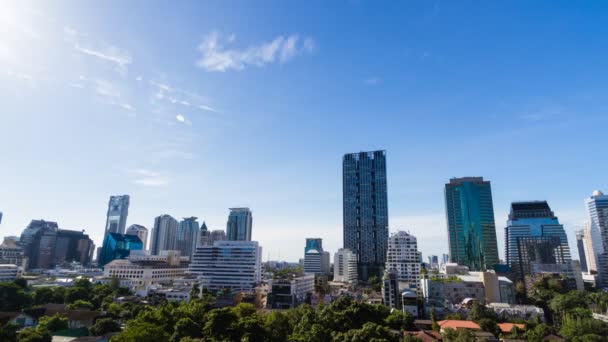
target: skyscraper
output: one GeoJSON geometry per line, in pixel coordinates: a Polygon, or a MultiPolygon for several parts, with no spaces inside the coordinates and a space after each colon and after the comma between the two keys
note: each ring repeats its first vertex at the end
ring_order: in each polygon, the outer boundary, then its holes
{"type": "Polygon", "coordinates": [[[97,258],[99,267],[103,267],[108,263],[116,259],[123,259],[127,258],[132,250],[143,250],[143,244],[137,235],[122,234],[114,233],[108,233],[104,239],[101,252],[97,258]]]}
{"type": "Polygon", "coordinates": [[[308,274],[328,274],[330,269],[329,253],[324,251],[322,247],[322,239],[318,238],[307,238],[306,242],[304,258],[304,272],[308,274]]]}
{"type": "Polygon", "coordinates": [[[214,230],[209,233],[209,237],[207,245],[213,245],[215,241],[225,241],[226,239],[226,234],[224,230],[214,230]]]}
{"type": "Polygon", "coordinates": [[[334,281],[341,282],[349,283],[353,283],[357,281],[357,260],[356,256],[351,250],[340,248],[334,255],[334,281]]]}
{"type": "Polygon", "coordinates": [[[401,289],[413,289],[417,288],[420,276],[421,262],[422,264],[421,255],[417,248],[417,238],[405,231],[399,231],[389,236],[386,266],[387,272],[395,272],[401,289]]]}
{"type": "Polygon", "coordinates": [[[358,275],[361,280],[366,280],[372,276],[382,277],[385,264],[388,240],[388,217],[387,194],[386,151],[363,152],[343,155],[343,232],[344,248],[350,249],[357,255],[358,265],[358,275]]]}
{"type": "Polygon", "coordinates": [[[484,181],[482,177],[466,177],[462,178],[452,178],[449,183],[445,185],[446,217],[447,217],[448,235],[451,262],[467,266],[473,271],[491,269],[499,263],[491,187],[490,181],[484,181]]]}
{"type": "Polygon", "coordinates": [[[584,246],[584,229],[581,229],[576,231],[576,235],[577,249],[581,266],[581,270],[584,272],[588,272],[586,260],[586,256],[584,246]]]}
{"type": "Polygon", "coordinates": [[[128,235],[133,235],[138,236],[141,241],[144,250],[145,250],[147,246],[148,234],[148,229],[142,225],[134,224],[128,227],[126,231],[127,236],[128,235]]]}
{"type": "Polygon", "coordinates": [[[317,250],[323,250],[322,243],[322,239],[320,238],[306,238],[306,242],[305,253],[309,251],[314,249],[317,250]]]}
{"type": "Polygon", "coordinates": [[[587,264],[588,270],[594,265],[600,278],[601,286],[608,286],[608,195],[604,195],[601,191],[597,190],[593,192],[591,197],[585,200],[587,208],[589,240],[590,245],[586,252],[590,252],[587,256],[588,260],[587,264]]]}
{"type": "Polygon", "coordinates": [[[230,208],[230,212],[227,224],[226,235],[226,240],[235,241],[251,241],[252,227],[252,214],[249,208],[230,208]]]}
{"type": "Polygon", "coordinates": [[[164,250],[175,250],[176,246],[176,240],[178,221],[170,215],[165,214],[155,218],[154,226],[152,232],[152,236],[150,244],[150,250],[152,255],[160,255],[160,252],[164,250]]]}
{"type": "Polygon", "coordinates": [[[204,220],[200,228],[198,235],[197,245],[205,246],[206,245],[210,245],[210,236],[211,232],[209,231],[205,222],[204,220]]]}
{"type": "Polygon", "coordinates": [[[108,204],[107,219],[105,230],[105,236],[109,233],[115,233],[124,234],[125,230],[128,213],[128,209],[130,201],[130,195],[120,195],[118,196],[111,196],[108,204]]]}
{"type": "Polygon", "coordinates": [[[176,244],[176,249],[181,251],[181,255],[191,258],[194,251],[196,247],[199,234],[199,224],[197,221],[197,217],[188,217],[179,222],[177,231],[176,244]]]}

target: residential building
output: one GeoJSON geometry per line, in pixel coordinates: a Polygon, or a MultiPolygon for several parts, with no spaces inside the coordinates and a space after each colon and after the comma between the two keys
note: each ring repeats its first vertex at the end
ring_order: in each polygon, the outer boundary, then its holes
{"type": "Polygon", "coordinates": [[[474,271],[493,269],[494,265],[499,263],[491,186],[489,181],[484,181],[483,177],[465,177],[463,178],[452,178],[445,186],[445,197],[450,261],[461,265],[465,265],[474,271]]]}
{"type": "Polygon", "coordinates": [[[348,249],[340,248],[334,255],[334,281],[338,282],[349,283],[356,283],[357,279],[357,256],[353,252],[348,249]]]}
{"type": "Polygon", "coordinates": [[[133,235],[113,233],[108,233],[105,238],[103,243],[101,252],[97,258],[99,267],[103,267],[110,262],[117,259],[125,259],[135,250],[143,250],[143,244],[137,235],[133,235]]]}
{"type": "Polygon", "coordinates": [[[24,257],[22,248],[12,239],[8,238],[4,238],[3,244],[0,244],[0,264],[13,264],[19,267],[24,270],[27,269],[27,258],[24,257]]]}
{"type": "Polygon", "coordinates": [[[176,240],[178,224],[178,221],[170,215],[165,214],[155,218],[150,245],[151,254],[155,255],[159,255],[162,250],[176,250],[176,240]]]}
{"type": "Polygon", "coordinates": [[[230,212],[227,224],[226,235],[226,240],[237,241],[251,241],[252,227],[252,214],[249,208],[230,208],[230,212]]]}
{"type": "Polygon", "coordinates": [[[212,245],[216,242],[214,241],[225,241],[226,239],[226,234],[224,230],[214,230],[210,232],[208,242],[209,243],[205,245],[214,246],[212,245]]]}
{"type": "Polygon", "coordinates": [[[319,238],[312,238],[314,239],[306,238],[306,244],[304,258],[304,272],[307,274],[329,274],[330,268],[329,253],[324,251],[322,247],[322,240],[319,238]]]}
{"type": "Polygon", "coordinates": [[[14,280],[17,278],[18,270],[18,266],[14,264],[0,264],[0,282],[9,282],[14,280]]]}
{"type": "Polygon", "coordinates": [[[127,236],[128,235],[134,235],[138,237],[142,243],[143,249],[146,250],[147,248],[148,234],[148,230],[145,226],[137,224],[133,224],[128,227],[126,231],[127,236]]]}
{"type": "Polygon", "coordinates": [[[401,309],[401,292],[399,288],[398,272],[394,269],[386,269],[383,277],[382,290],[383,304],[392,308],[401,309]]]}
{"type": "Polygon", "coordinates": [[[191,257],[197,245],[197,241],[199,240],[199,224],[197,221],[197,217],[182,218],[184,219],[178,225],[176,240],[176,250],[180,250],[183,256],[191,257]]]}
{"type": "Polygon", "coordinates": [[[404,313],[409,313],[415,318],[419,317],[418,306],[418,296],[416,292],[410,291],[405,291],[401,293],[401,302],[402,306],[401,308],[404,313]]]}
{"type": "Polygon", "coordinates": [[[181,256],[179,251],[164,250],[158,255],[153,255],[148,252],[142,251],[132,253],[127,259],[115,259],[104,266],[104,277],[115,277],[121,280],[129,280],[132,288],[151,285],[152,284],[171,284],[173,280],[184,276],[188,268],[188,258],[181,256]]]}
{"type": "Polygon", "coordinates": [[[105,234],[111,233],[115,233],[124,234],[130,201],[130,195],[119,195],[117,196],[111,196],[108,205],[107,218],[105,230],[105,234]]]}
{"type": "Polygon", "coordinates": [[[399,231],[390,235],[388,242],[388,248],[386,260],[386,270],[395,270],[397,279],[399,283],[399,290],[412,289],[417,289],[420,277],[421,262],[421,254],[418,250],[416,237],[404,231],[399,231]]]}
{"type": "Polygon", "coordinates": [[[583,229],[575,231],[576,236],[577,248],[579,259],[581,264],[581,268],[583,272],[588,272],[588,270],[586,260],[586,256],[584,246],[584,229],[583,229]]]}
{"type": "Polygon", "coordinates": [[[295,278],[272,280],[271,290],[268,296],[268,307],[274,309],[285,309],[292,308],[303,302],[313,294],[315,282],[315,275],[309,274],[311,275],[302,275],[295,278]]]}
{"type": "Polygon", "coordinates": [[[587,262],[587,266],[590,270],[598,273],[599,277],[600,287],[608,287],[608,195],[604,195],[601,191],[597,190],[593,192],[591,197],[585,200],[587,209],[588,230],[584,233],[588,233],[589,242],[586,250],[587,262]]]}
{"type": "Polygon", "coordinates": [[[569,264],[571,260],[570,250],[564,228],[546,201],[529,201],[512,203],[510,212],[505,230],[505,251],[507,264],[511,267],[518,279],[523,280],[526,275],[530,275],[534,264],[569,264]]]}
{"type": "Polygon", "coordinates": [[[386,156],[386,151],[376,151],[345,154],[343,158],[343,235],[344,247],[352,251],[357,255],[358,267],[358,277],[365,281],[372,276],[382,277],[384,272],[389,232],[387,189],[386,156]]]}
{"type": "Polygon", "coordinates": [[[256,286],[261,280],[261,269],[262,247],[255,241],[215,241],[213,246],[198,246],[192,258],[188,272],[195,275],[201,280],[201,284],[203,288],[214,291],[222,289],[229,289],[234,291],[253,292],[256,286]]]}

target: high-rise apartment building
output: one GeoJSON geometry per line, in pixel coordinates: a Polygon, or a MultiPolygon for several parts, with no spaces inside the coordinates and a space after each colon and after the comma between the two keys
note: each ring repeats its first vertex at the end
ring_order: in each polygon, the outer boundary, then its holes
{"type": "Polygon", "coordinates": [[[150,245],[150,250],[152,255],[159,255],[160,252],[164,250],[176,250],[176,241],[178,222],[176,219],[169,215],[165,214],[155,218],[150,245]]]}
{"type": "Polygon", "coordinates": [[[124,234],[130,201],[130,195],[119,195],[117,196],[111,196],[108,205],[107,218],[105,230],[105,234],[111,233],[115,233],[124,234]]]}
{"type": "Polygon", "coordinates": [[[585,200],[587,209],[587,225],[586,238],[588,233],[588,247],[585,251],[587,256],[587,266],[591,271],[595,271],[599,274],[599,278],[601,286],[608,286],[608,195],[604,195],[601,191],[597,190],[593,192],[591,197],[585,200]]]}
{"type": "Polygon", "coordinates": [[[581,229],[576,231],[576,237],[577,249],[579,257],[582,272],[588,272],[586,260],[586,256],[585,252],[584,243],[585,238],[584,235],[584,229],[581,229]]]}
{"type": "Polygon", "coordinates": [[[484,181],[483,177],[465,177],[463,178],[452,178],[449,183],[445,185],[446,214],[447,220],[450,255],[450,261],[462,265],[466,265],[473,271],[491,269],[499,263],[491,187],[490,181],[484,181]]]}
{"type": "Polygon", "coordinates": [[[207,245],[213,246],[214,242],[217,241],[225,241],[226,239],[226,234],[224,230],[214,230],[209,233],[209,237],[207,245]]]}
{"type": "Polygon", "coordinates": [[[194,251],[197,245],[197,242],[199,238],[199,224],[197,221],[197,217],[188,217],[179,222],[177,231],[176,244],[176,250],[180,251],[182,256],[186,256],[191,258],[194,251]]]}
{"type": "Polygon", "coordinates": [[[334,255],[334,281],[348,283],[355,283],[357,280],[357,256],[351,251],[347,249],[341,248],[334,255]]]}
{"type": "Polygon", "coordinates": [[[237,241],[251,241],[252,231],[252,214],[249,208],[230,208],[230,212],[227,224],[226,235],[226,240],[237,241]]]}
{"type": "Polygon", "coordinates": [[[511,209],[505,230],[505,253],[507,263],[521,280],[531,274],[534,264],[570,264],[571,256],[566,234],[563,225],[561,225],[546,201],[530,201],[526,202],[515,202],[511,204],[511,209]]]}
{"type": "Polygon", "coordinates": [[[133,235],[138,236],[142,244],[144,251],[147,247],[148,235],[148,229],[142,225],[137,224],[133,224],[128,227],[126,231],[126,235],[133,235]]]}
{"type": "Polygon", "coordinates": [[[358,275],[360,279],[365,280],[372,276],[382,277],[386,259],[389,223],[388,218],[387,191],[386,151],[373,151],[347,154],[343,158],[343,232],[344,248],[350,249],[357,255],[358,265],[358,275]]]}
{"type": "Polygon", "coordinates": [[[104,239],[101,251],[97,258],[99,267],[103,267],[110,262],[117,259],[125,259],[130,255],[131,251],[143,249],[143,244],[137,235],[122,234],[114,233],[108,233],[104,239]]]}
{"type": "Polygon", "coordinates": [[[418,250],[416,237],[404,231],[399,231],[390,235],[388,242],[388,247],[386,265],[386,271],[394,271],[400,284],[400,289],[416,289],[420,278],[420,272],[422,260],[421,254],[418,250]]]}

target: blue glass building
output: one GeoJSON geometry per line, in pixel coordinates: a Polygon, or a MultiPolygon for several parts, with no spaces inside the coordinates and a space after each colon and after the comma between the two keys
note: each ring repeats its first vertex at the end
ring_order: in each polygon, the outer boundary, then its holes
{"type": "Polygon", "coordinates": [[[322,244],[322,239],[320,238],[306,238],[306,240],[305,253],[311,250],[323,251],[322,244]]]}
{"type": "Polygon", "coordinates": [[[230,212],[227,224],[226,235],[226,240],[235,241],[251,241],[252,227],[252,214],[249,208],[230,208],[230,212]]]}
{"type": "Polygon", "coordinates": [[[105,238],[102,246],[101,253],[98,257],[98,263],[99,267],[102,267],[113,260],[118,259],[123,259],[128,257],[131,250],[143,250],[143,244],[137,235],[127,235],[115,233],[108,233],[105,238]]]}
{"type": "Polygon", "coordinates": [[[479,271],[493,269],[495,265],[499,263],[491,187],[490,181],[484,181],[482,177],[466,177],[462,178],[452,178],[445,186],[446,216],[447,220],[450,261],[467,266],[473,271],[479,271]]]}

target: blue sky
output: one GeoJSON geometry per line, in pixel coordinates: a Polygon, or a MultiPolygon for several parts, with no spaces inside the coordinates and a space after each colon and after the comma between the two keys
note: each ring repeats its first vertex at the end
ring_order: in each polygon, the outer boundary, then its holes
{"type": "Polygon", "coordinates": [[[582,228],[585,217],[583,200],[595,189],[608,189],[606,152],[608,48],[606,43],[608,8],[604,2],[575,3],[562,1],[510,2],[437,1],[401,2],[338,2],[134,1],[76,2],[6,3],[0,16],[0,211],[4,212],[0,235],[18,235],[32,218],[55,220],[65,229],[85,229],[99,245],[103,232],[108,197],[113,194],[131,194],[129,222],[152,226],[154,216],[167,213],[176,217],[199,216],[212,229],[224,229],[229,207],[250,206],[254,219],[253,237],[262,243],[265,258],[295,260],[302,256],[305,237],[323,237],[325,248],[332,252],[342,246],[341,158],[344,153],[376,149],[387,149],[390,230],[405,229],[417,236],[424,255],[448,252],[442,186],[454,176],[482,176],[492,181],[499,248],[503,257],[504,229],[510,201],[546,199],[565,225],[573,246],[573,230],[582,228]]]}

